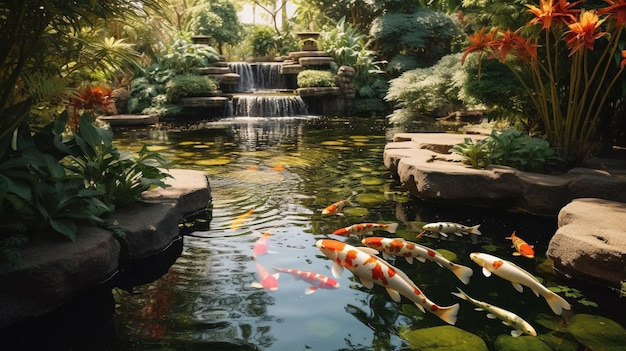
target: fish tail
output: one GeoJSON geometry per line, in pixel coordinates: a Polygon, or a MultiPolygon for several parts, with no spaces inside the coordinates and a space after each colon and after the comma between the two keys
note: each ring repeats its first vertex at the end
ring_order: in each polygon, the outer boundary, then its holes
{"type": "Polygon", "coordinates": [[[391,223],[387,225],[386,230],[387,232],[392,233],[396,233],[396,231],[399,225],[396,221],[395,223],[391,223]]]}
{"type": "Polygon", "coordinates": [[[464,300],[469,301],[468,299],[468,295],[463,291],[459,288],[457,286],[457,290],[460,292],[451,292],[451,294],[460,298],[464,300]]]}
{"type": "Polygon", "coordinates": [[[505,239],[512,240],[516,237],[516,231],[515,231],[510,235],[512,236],[506,237],[505,238],[505,239]]]}
{"type": "Polygon", "coordinates": [[[479,230],[480,224],[473,226],[469,228],[469,232],[473,234],[480,235],[481,235],[481,232],[479,230]]]}
{"type": "Polygon", "coordinates": [[[441,307],[436,311],[433,312],[434,314],[447,323],[453,325],[456,323],[457,317],[460,307],[461,306],[457,303],[453,305],[445,307],[441,307]]]}
{"type": "Polygon", "coordinates": [[[452,269],[450,269],[457,277],[460,280],[465,284],[469,284],[470,278],[473,274],[473,270],[470,268],[466,266],[455,264],[454,266],[450,267],[452,269]]]}
{"type": "Polygon", "coordinates": [[[571,310],[571,305],[563,298],[555,293],[551,291],[548,293],[543,294],[543,296],[549,305],[553,312],[557,315],[561,315],[563,309],[567,310],[571,310]]]}

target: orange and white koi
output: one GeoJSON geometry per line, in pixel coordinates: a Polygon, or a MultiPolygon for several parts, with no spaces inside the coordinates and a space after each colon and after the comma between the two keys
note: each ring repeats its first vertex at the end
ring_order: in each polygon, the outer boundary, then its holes
{"type": "Polygon", "coordinates": [[[477,306],[476,310],[484,310],[488,312],[487,317],[491,319],[499,318],[503,324],[514,328],[511,332],[512,337],[517,337],[523,334],[527,334],[533,336],[538,336],[535,330],[530,324],[514,313],[509,311],[472,298],[460,289],[457,288],[459,292],[452,292],[452,294],[467,301],[468,301],[477,306]]]}
{"type": "Polygon", "coordinates": [[[440,266],[448,269],[456,275],[464,284],[468,284],[473,273],[471,268],[451,262],[438,252],[425,246],[398,238],[369,237],[362,240],[363,244],[369,247],[377,250],[383,253],[383,258],[387,259],[389,255],[404,257],[408,263],[412,263],[414,258],[422,262],[428,260],[436,263],[440,266]]]}
{"type": "Polygon", "coordinates": [[[358,277],[364,286],[371,289],[376,284],[385,287],[391,298],[397,302],[401,302],[401,295],[409,299],[423,312],[427,310],[449,324],[455,324],[459,308],[459,303],[446,307],[440,307],[429,299],[425,295],[405,273],[391,265],[382,259],[374,255],[377,251],[366,247],[358,248],[336,240],[324,239],[316,241],[316,245],[322,253],[332,260],[332,274],[336,278],[342,274],[344,267],[351,271],[354,275],[358,277]]]}
{"type": "Polygon", "coordinates": [[[515,230],[510,237],[506,237],[505,239],[511,239],[513,246],[511,246],[517,250],[512,254],[515,256],[521,256],[529,258],[534,258],[534,251],[533,246],[528,244],[524,240],[517,236],[515,230]]]}
{"type": "Polygon", "coordinates": [[[525,270],[519,267],[513,263],[488,254],[475,252],[470,254],[470,258],[482,268],[482,272],[488,278],[492,273],[506,280],[510,281],[515,289],[519,292],[523,291],[522,285],[531,289],[537,296],[541,295],[546,301],[555,314],[561,315],[563,309],[570,310],[571,306],[567,301],[541,284],[535,277],[525,270]]]}
{"type": "Polygon", "coordinates": [[[340,287],[340,284],[334,279],[330,277],[320,274],[313,272],[303,271],[295,269],[278,268],[274,268],[275,271],[292,275],[298,280],[304,281],[311,285],[305,290],[305,294],[311,294],[315,292],[319,289],[336,289],[340,287]]]}
{"type": "Polygon", "coordinates": [[[254,208],[251,208],[251,209],[244,213],[236,217],[232,222],[230,226],[230,230],[235,230],[239,228],[254,212],[254,208]]]}
{"type": "Polygon", "coordinates": [[[266,290],[273,291],[278,290],[278,284],[279,272],[272,274],[264,267],[257,261],[255,261],[256,267],[256,271],[258,278],[260,282],[256,281],[252,282],[250,286],[257,288],[262,288],[266,290]]]}
{"type": "Polygon", "coordinates": [[[331,234],[340,235],[368,235],[372,234],[376,230],[382,230],[386,231],[390,233],[395,233],[397,229],[399,224],[397,223],[382,224],[378,223],[360,223],[336,230],[331,234]]]}
{"type": "Polygon", "coordinates": [[[322,215],[327,215],[336,214],[340,212],[346,205],[350,203],[350,202],[354,196],[354,194],[352,195],[346,199],[336,202],[328,206],[324,209],[322,211],[322,215]]]}
{"type": "Polygon", "coordinates": [[[262,234],[262,235],[255,243],[253,249],[253,253],[255,256],[259,256],[264,255],[268,253],[269,242],[269,238],[272,234],[268,232],[266,232],[262,234]]]}
{"type": "Polygon", "coordinates": [[[480,224],[473,226],[466,226],[461,224],[450,222],[436,222],[434,223],[428,223],[423,226],[423,230],[433,232],[439,233],[441,236],[446,237],[451,233],[461,237],[464,234],[472,234],[481,235],[481,233],[478,229],[480,226],[480,224]]]}

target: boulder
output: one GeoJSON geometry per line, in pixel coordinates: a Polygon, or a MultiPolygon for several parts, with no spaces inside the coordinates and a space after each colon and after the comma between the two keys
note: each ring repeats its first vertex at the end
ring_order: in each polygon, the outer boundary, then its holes
{"type": "Polygon", "coordinates": [[[612,201],[595,198],[582,198],[574,200],[561,209],[558,216],[558,229],[549,244],[547,254],[554,262],[555,269],[562,273],[583,279],[589,278],[619,288],[622,281],[626,281],[626,234],[622,226],[626,215],[626,203],[612,201]]]}

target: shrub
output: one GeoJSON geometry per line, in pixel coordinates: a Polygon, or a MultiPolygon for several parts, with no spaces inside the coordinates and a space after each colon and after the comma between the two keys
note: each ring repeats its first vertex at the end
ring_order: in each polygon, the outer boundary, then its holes
{"type": "Polygon", "coordinates": [[[297,77],[297,85],[300,87],[335,87],[335,75],[329,71],[313,70],[304,70],[299,73],[297,77]]]}
{"type": "Polygon", "coordinates": [[[277,52],[278,48],[278,44],[276,34],[270,27],[266,26],[255,26],[250,34],[248,34],[248,38],[251,48],[252,55],[260,57],[266,56],[273,55],[277,52]]]}
{"type": "Polygon", "coordinates": [[[218,86],[217,82],[209,77],[196,75],[179,75],[169,80],[165,86],[165,93],[167,97],[167,101],[171,103],[177,103],[182,97],[195,96],[206,96],[217,90],[218,86]]]}

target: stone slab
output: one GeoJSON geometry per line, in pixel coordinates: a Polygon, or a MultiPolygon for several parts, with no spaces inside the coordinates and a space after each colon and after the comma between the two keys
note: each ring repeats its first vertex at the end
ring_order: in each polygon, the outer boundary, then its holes
{"type": "Polygon", "coordinates": [[[120,115],[100,116],[96,118],[99,120],[105,122],[112,126],[122,126],[145,125],[150,125],[158,123],[158,116],[154,115],[147,115],[125,114],[118,114],[120,115]]]}
{"type": "Polygon", "coordinates": [[[624,229],[624,222],[626,218],[626,203],[592,198],[580,198],[574,200],[561,209],[558,216],[558,229],[549,244],[547,254],[554,262],[555,269],[562,273],[582,280],[589,279],[611,285],[619,290],[621,281],[626,281],[626,233],[624,229]]]}

